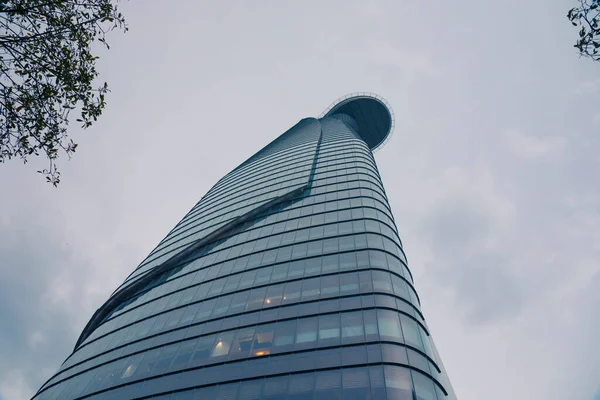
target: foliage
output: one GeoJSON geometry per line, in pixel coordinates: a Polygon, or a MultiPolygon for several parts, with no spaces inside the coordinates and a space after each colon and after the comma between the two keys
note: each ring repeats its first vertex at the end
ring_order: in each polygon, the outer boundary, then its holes
{"type": "Polygon", "coordinates": [[[575,46],[579,50],[580,55],[589,57],[596,61],[600,61],[600,0],[579,0],[579,6],[572,9],[568,12],[567,16],[573,25],[580,27],[579,38],[575,46]]]}
{"type": "Polygon", "coordinates": [[[98,57],[92,54],[91,46],[97,41],[108,47],[105,37],[106,33],[116,28],[126,31],[125,20],[111,0],[0,0],[0,163],[13,158],[21,158],[25,164],[30,156],[47,156],[49,167],[38,172],[46,175],[46,180],[56,186],[60,181],[60,174],[55,163],[61,152],[70,158],[78,146],[67,135],[70,112],[74,110],[79,114],[76,120],[84,129],[90,127],[103,112],[108,87],[105,83],[96,88],[93,83],[98,75],[95,64],[98,57]]]}

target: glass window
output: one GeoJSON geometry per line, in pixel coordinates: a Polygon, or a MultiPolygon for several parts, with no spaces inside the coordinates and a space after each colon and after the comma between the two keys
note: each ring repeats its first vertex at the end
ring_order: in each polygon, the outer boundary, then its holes
{"type": "Polygon", "coordinates": [[[340,252],[345,251],[352,250],[355,248],[354,244],[354,240],[353,236],[344,236],[339,238],[339,250],[340,252]]]}
{"type": "Polygon", "coordinates": [[[307,252],[307,256],[309,257],[314,256],[321,255],[322,251],[322,241],[318,240],[318,241],[309,242],[308,245],[307,252]]]}
{"type": "Polygon", "coordinates": [[[337,237],[333,238],[327,239],[323,241],[323,253],[326,254],[337,252],[338,252],[338,238],[337,237]]]}
{"type": "MultiPolygon", "coordinates": [[[[261,391],[264,380],[253,380],[240,383],[240,388],[238,393],[237,400],[259,400],[261,395],[261,391]]],[[[198,398],[199,400],[202,398],[198,398]]]]}
{"type": "Polygon", "coordinates": [[[306,260],[303,259],[301,260],[292,261],[289,267],[287,279],[293,279],[303,277],[304,273],[306,260]]]}
{"type": "Polygon", "coordinates": [[[254,271],[247,271],[243,273],[241,279],[238,289],[247,288],[251,287],[256,275],[256,270],[252,270],[254,271]]]}
{"type": "Polygon", "coordinates": [[[388,293],[393,293],[392,284],[389,273],[381,271],[372,271],[373,281],[373,286],[376,291],[380,291],[388,293]]]}
{"type": "Polygon", "coordinates": [[[319,340],[319,346],[324,346],[339,345],[340,339],[340,318],[339,314],[332,314],[328,315],[323,315],[319,316],[319,332],[318,336],[319,340]]]}
{"type": "Polygon", "coordinates": [[[236,289],[237,288],[241,278],[241,274],[235,274],[237,275],[232,275],[228,277],[223,291],[225,293],[230,292],[236,289]]]}
{"type": "Polygon", "coordinates": [[[263,307],[275,307],[280,305],[283,295],[284,284],[280,284],[282,285],[277,285],[269,286],[267,292],[263,307]]]}
{"type": "Polygon", "coordinates": [[[144,357],[136,369],[133,375],[136,379],[149,376],[156,363],[159,358],[160,353],[163,348],[156,348],[158,349],[153,349],[145,353],[144,357]]]}
{"type": "Polygon", "coordinates": [[[409,363],[407,356],[406,347],[397,345],[387,344],[382,344],[382,353],[383,361],[386,362],[408,365],[409,363]]]}
{"type": "Polygon", "coordinates": [[[340,271],[339,270],[338,254],[333,254],[322,257],[322,273],[328,273],[340,271]]]}
{"type": "Polygon", "coordinates": [[[246,306],[250,291],[243,291],[237,293],[233,296],[232,301],[230,305],[229,313],[233,314],[234,313],[244,312],[246,306]]]}
{"type": "MultiPolygon", "coordinates": [[[[407,350],[408,358],[410,365],[428,373],[431,373],[429,366],[429,362],[424,356],[409,348],[407,350]]],[[[435,372],[435,368],[433,368],[435,372]]]]}
{"type": "Polygon", "coordinates": [[[177,350],[177,354],[174,358],[171,366],[173,370],[177,370],[182,369],[186,367],[193,353],[196,346],[196,340],[187,340],[189,341],[182,342],[177,350]]]}
{"type": "Polygon", "coordinates": [[[214,281],[209,291],[208,296],[210,297],[218,295],[221,293],[225,284],[226,279],[225,278],[221,278],[214,281]]]}
{"type": "Polygon", "coordinates": [[[306,301],[316,299],[319,297],[320,291],[320,278],[313,278],[311,279],[307,279],[303,281],[302,288],[302,301],[306,301]]]}
{"type": "Polygon", "coordinates": [[[321,258],[317,257],[318,258],[311,258],[306,260],[305,272],[304,276],[310,276],[319,275],[321,272],[321,258]]]}
{"type": "Polygon", "coordinates": [[[307,253],[308,245],[307,243],[300,243],[293,246],[292,254],[292,258],[296,259],[297,258],[306,257],[307,253]]]}
{"type": "Polygon", "coordinates": [[[193,300],[194,301],[200,300],[205,298],[209,288],[209,285],[205,284],[201,284],[203,285],[199,285],[198,289],[195,294],[193,300]]]}
{"type": "Polygon", "coordinates": [[[365,330],[366,341],[375,341],[379,340],[377,326],[377,320],[376,315],[374,310],[364,310],[363,313],[363,318],[364,322],[365,330]]]}
{"type": "Polygon", "coordinates": [[[383,310],[377,310],[379,333],[382,340],[403,341],[399,318],[397,313],[391,311],[383,310]]]}
{"type": "Polygon", "coordinates": [[[370,267],[369,260],[369,252],[364,250],[363,251],[359,251],[354,254],[356,254],[357,266],[359,268],[366,268],[370,267]]]}
{"type": "Polygon", "coordinates": [[[332,371],[323,371],[316,374],[314,395],[313,399],[316,400],[328,399],[335,400],[341,400],[341,370],[336,370],[332,371]]]}
{"type": "Polygon", "coordinates": [[[286,283],[283,296],[282,304],[288,304],[293,303],[299,301],[300,298],[302,282],[300,280],[295,282],[290,282],[286,283]]]}
{"type": "Polygon", "coordinates": [[[385,366],[384,369],[385,379],[385,383],[387,391],[387,395],[389,399],[400,400],[413,400],[412,393],[412,388],[410,372],[406,369],[392,366],[385,366]]]}
{"type": "MultiPolygon", "coordinates": [[[[175,327],[178,323],[181,318],[182,317],[185,310],[184,308],[179,308],[181,309],[178,309],[168,313],[169,317],[163,329],[164,330],[169,330],[175,327]]],[[[113,343],[113,347],[115,346],[113,343]]]]}
{"type": "Polygon", "coordinates": [[[314,387],[314,373],[291,375],[289,384],[288,395],[286,400],[312,400],[312,396],[314,387]]]}
{"type": "Polygon", "coordinates": [[[354,273],[349,274],[344,274],[340,275],[340,291],[341,295],[357,294],[359,290],[358,279],[358,274],[354,273]]]}
{"type": "Polygon", "coordinates": [[[214,358],[227,355],[230,349],[234,334],[233,332],[227,332],[222,334],[218,334],[216,342],[211,353],[211,358],[214,358]]]}
{"type": "Polygon", "coordinates": [[[206,364],[208,358],[214,342],[217,335],[210,335],[208,336],[199,338],[193,355],[190,361],[190,367],[192,367],[206,364]]]}
{"type": "Polygon", "coordinates": [[[261,285],[268,283],[270,281],[270,277],[272,272],[272,267],[267,267],[259,270],[258,271],[255,280],[253,284],[254,286],[261,285]]]}
{"type": "Polygon", "coordinates": [[[296,331],[296,320],[280,322],[276,324],[276,332],[274,342],[274,352],[283,352],[288,351],[293,349],[294,342],[294,338],[296,331]]]}
{"type": "Polygon", "coordinates": [[[265,383],[263,387],[263,394],[261,399],[278,400],[285,400],[288,389],[289,376],[283,376],[279,377],[270,378],[266,379],[265,383]]]}
{"type": "Polygon", "coordinates": [[[372,293],[373,291],[373,286],[372,282],[371,271],[360,271],[359,274],[359,279],[360,289],[361,293],[372,293]]]}
{"type": "Polygon", "coordinates": [[[355,248],[358,249],[363,249],[367,247],[367,239],[365,234],[355,234],[354,236],[355,248]]]}
{"type": "Polygon", "coordinates": [[[384,249],[383,245],[383,241],[381,236],[374,234],[367,234],[367,240],[369,249],[370,248],[380,249],[384,249]]]}
{"type": "Polygon", "coordinates": [[[340,265],[340,269],[341,271],[352,270],[356,269],[356,256],[354,252],[350,252],[348,253],[344,253],[340,254],[340,259],[339,261],[340,265]]]}
{"type": "Polygon", "coordinates": [[[126,366],[120,378],[124,380],[131,377],[135,372],[141,361],[144,356],[143,352],[142,354],[138,354],[131,357],[127,360],[126,366]]]}
{"type": "Polygon", "coordinates": [[[273,274],[272,272],[271,282],[277,282],[285,280],[288,272],[288,264],[284,264],[282,265],[278,265],[273,268],[273,274]]]}
{"type": "Polygon", "coordinates": [[[251,291],[247,304],[246,311],[256,310],[261,308],[263,304],[266,292],[266,286],[261,288],[256,288],[251,291]]]}
{"type": "Polygon", "coordinates": [[[286,247],[280,247],[277,251],[277,256],[275,260],[276,263],[279,263],[289,261],[291,257],[292,253],[292,249],[291,245],[286,247]]]}
{"type": "Polygon", "coordinates": [[[370,389],[368,368],[346,368],[342,370],[342,382],[343,392],[342,396],[344,400],[364,400],[370,397],[369,395],[370,389]]]}
{"type": "Polygon", "coordinates": [[[433,381],[429,378],[413,370],[412,374],[415,390],[417,400],[437,400],[437,397],[433,381]]]}
{"type": "Polygon", "coordinates": [[[392,282],[394,293],[398,296],[399,296],[408,300],[409,298],[408,288],[406,282],[400,278],[392,274],[391,279],[392,277],[392,282]]]}
{"type": "Polygon", "coordinates": [[[335,297],[339,295],[339,275],[333,275],[331,276],[326,276],[321,278],[321,284],[320,297],[323,298],[331,297],[335,297]]]}
{"type": "MultiPolygon", "coordinates": [[[[371,399],[386,399],[383,370],[382,366],[373,366],[369,367],[369,371],[371,388],[371,399]]],[[[388,400],[395,400],[393,397],[389,397],[388,400]]]]}
{"type": "Polygon", "coordinates": [[[362,318],[362,313],[359,311],[355,312],[347,313],[341,313],[342,335],[342,340],[343,344],[346,344],[362,342],[364,341],[364,330],[362,318]]]}
{"type": "Polygon", "coordinates": [[[227,311],[231,302],[233,296],[229,295],[225,295],[227,296],[222,296],[218,299],[216,304],[211,315],[211,317],[216,317],[224,315],[227,311]]]}
{"type": "Polygon", "coordinates": [[[252,328],[241,329],[237,331],[236,336],[231,347],[229,359],[236,359],[248,357],[250,353],[251,348],[254,337],[254,327],[250,327],[252,328]]]}
{"type": "Polygon", "coordinates": [[[309,235],[310,240],[318,239],[322,239],[324,236],[324,227],[322,226],[315,226],[317,227],[312,227],[309,232],[310,232],[309,235]]]}
{"type": "Polygon", "coordinates": [[[197,314],[196,315],[194,319],[195,322],[203,321],[207,319],[210,315],[215,305],[217,300],[215,299],[210,299],[212,300],[208,300],[201,303],[197,314]]]}
{"type": "Polygon", "coordinates": [[[304,318],[297,321],[296,346],[295,346],[297,350],[307,348],[314,347],[316,343],[317,335],[317,318],[304,318]]]}
{"type": "MultiPolygon", "coordinates": [[[[296,235],[295,240],[296,243],[303,242],[309,239],[309,229],[302,229],[304,230],[300,230],[296,231],[296,235]]],[[[306,245],[306,244],[307,243],[303,244],[306,245]]]]}
{"type": "Polygon", "coordinates": [[[424,351],[424,348],[422,344],[418,325],[415,321],[408,317],[400,314],[402,325],[403,334],[404,332],[405,341],[407,344],[417,348],[422,351],[424,351]]]}
{"type": "Polygon", "coordinates": [[[270,324],[257,328],[252,348],[252,356],[261,356],[270,354],[273,343],[275,324],[270,324]]]}
{"type": "MultiPolygon", "coordinates": [[[[237,391],[239,383],[231,383],[233,384],[219,385],[217,388],[216,400],[235,400],[236,398],[237,391]]],[[[206,399],[206,397],[203,398],[206,399]]]]}

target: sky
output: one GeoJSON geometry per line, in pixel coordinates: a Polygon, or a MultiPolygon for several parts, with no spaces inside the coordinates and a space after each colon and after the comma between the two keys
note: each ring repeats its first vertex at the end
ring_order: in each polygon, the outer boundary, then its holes
{"type": "Polygon", "coordinates": [[[600,64],[579,58],[573,46],[578,35],[565,16],[576,1],[542,0],[489,2],[476,0],[304,1],[179,1],[133,0],[119,4],[131,30],[109,34],[110,51],[99,48],[98,70],[111,89],[103,117],[85,132],[72,125],[71,137],[80,144],[72,161],[59,160],[63,181],[55,189],[34,172],[45,163],[11,161],[0,168],[0,400],[28,399],[68,356],[88,319],[133,269],[217,180],[302,118],[319,115],[334,100],[349,93],[367,91],[383,96],[394,110],[396,125],[392,139],[375,155],[422,302],[424,313],[459,400],[600,399],[600,320],[597,315],[600,304],[600,109],[600,64]]]}

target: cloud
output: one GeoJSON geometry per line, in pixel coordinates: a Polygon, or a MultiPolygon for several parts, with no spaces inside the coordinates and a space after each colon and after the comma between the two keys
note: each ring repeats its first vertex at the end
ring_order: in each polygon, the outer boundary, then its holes
{"type": "Polygon", "coordinates": [[[26,374],[21,370],[16,369],[3,372],[0,381],[0,400],[7,399],[7,400],[18,399],[28,399],[32,397],[32,393],[28,380],[27,382],[26,374]]]}
{"type": "Polygon", "coordinates": [[[527,135],[517,130],[508,130],[505,135],[506,142],[509,148],[516,154],[522,157],[530,159],[545,157],[557,159],[561,158],[567,142],[565,137],[539,137],[527,135]]]}
{"type": "Polygon", "coordinates": [[[581,82],[580,83],[576,89],[576,93],[582,95],[589,95],[594,94],[600,91],[600,78],[596,78],[598,79],[591,79],[585,80],[581,82]]]}
{"type": "Polygon", "coordinates": [[[515,210],[513,202],[497,190],[490,172],[480,171],[472,171],[454,166],[427,184],[431,191],[429,202],[420,210],[421,220],[419,230],[420,238],[429,245],[430,256],[423,268],[443,290],[450,291],[465,320],[472,324],[484,324],[516,315],[525,300],[526,290],[514,270],[510,256],[507,251],[511,243],[510,233],[515,223],[515,210]]]}
{"type": "MultiPolygon", "coordinates": [[[[13,215],[0,220],[0,259],[2,264],[0,270],[0,320],[4,329],[0,329],[0,395],[9,400],[29,399],[41,385],[58,367],[60,362],[69,355],[81,330],[94,310],[108,295],[112,266],[101,268],[91,261],[90,257],[74,250],[73,245],[69,245],[67,225],[65,216],[50,203],[33,209],[23,205],[18,212],[11,212],[10,207],[6,207],[7,215],[13,215]]],[[[114,255],[119,253],[114,249],[109,249],[114,255]]],[[[120,262],[115,262],[114,266],[120,266],[120,262]]]]}

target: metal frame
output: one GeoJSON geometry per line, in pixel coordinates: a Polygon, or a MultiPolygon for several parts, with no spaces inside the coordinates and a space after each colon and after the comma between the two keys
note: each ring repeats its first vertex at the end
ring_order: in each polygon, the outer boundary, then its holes
{"type": "Polygon", "coordinates": [[[390,115],[391,121],[390,128],[384,140],[378,145],[370,150],[374,153],[383,147],[390,139],[394,131],[395,127],[395,115],[390,105],[386,99],[374,93],[370,92],[353,92],[337,99],[332,103],[320,114],[318,118],[322,118],[326,116],[333,110],[337,107],[345,103],[349,100],[355,99],[366,98],[372,99],[378,101],[385,106],[388,111],[390,115]]]}

